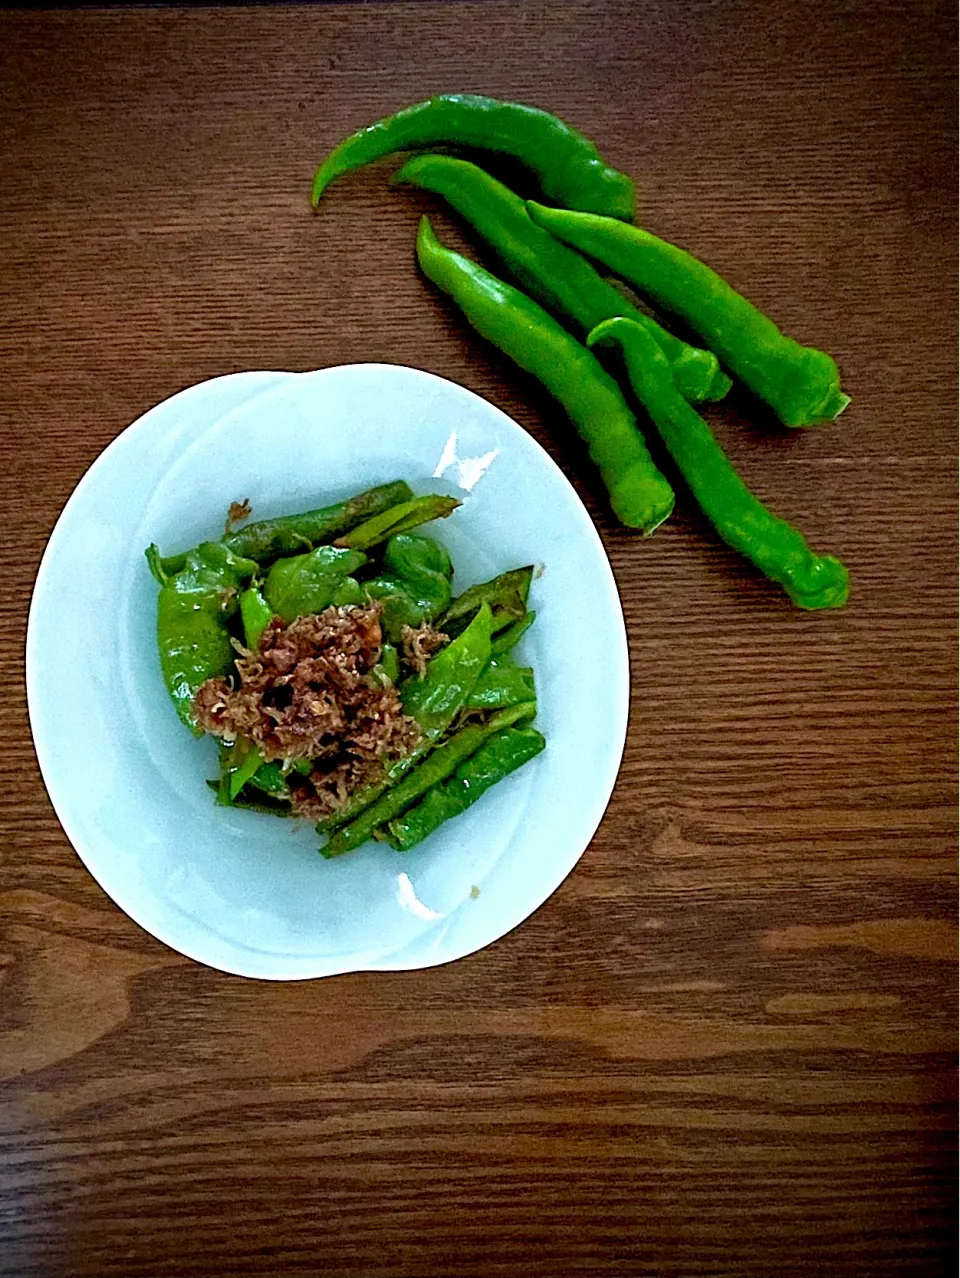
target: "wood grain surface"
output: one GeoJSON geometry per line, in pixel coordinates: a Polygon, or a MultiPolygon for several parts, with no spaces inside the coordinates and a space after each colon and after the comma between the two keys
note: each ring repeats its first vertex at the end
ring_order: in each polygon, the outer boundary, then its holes
{"type": "Polygon", "coordinates": [[[379,4],[0,13],[0,417],[3,717],[0,723],[0,1273],[18,1278],[216,1278],[227,1275],[316,1275],[370,1278],[627,1276],[940,1275],[955,1272],[956,820],[956,193],[954,7],[940,2],[583,0],[579,3],[379,4]],[[280,985],[232,978],[182,958],[139,930],[95,885],[64,838],[44,793],[29,737],[21,661],[28,600],[44,544],[70,491],[102,449],[151,404],[200,379],[244,368],[304,369],[371,359],[415,365],[465,384],[515,416],[565,468],[599,526],[622,592],[633,661],[632,721],[621,776],[604,822],[575,872],[527,924],[483,952],[441,969],[280,985]],[[645,542],[617,527],[549,399],[472,334],[415,272],[412,236],[426,196],[387,188],[385,163],[338,183],[315,218],[306,201],[314,164],[346,131],[442,90],[475,90],[547,106],[598,139],[613,163],[637,177],[644,224],[702,255],[799,337],[833,352],[855,401],[836,426],[809,433],[778,432],[739,399],[709,414],[750,484],[851,567],[855,594],[844,612],[804,616],[717,542],[683,496],[675,519],[645,542]]]}

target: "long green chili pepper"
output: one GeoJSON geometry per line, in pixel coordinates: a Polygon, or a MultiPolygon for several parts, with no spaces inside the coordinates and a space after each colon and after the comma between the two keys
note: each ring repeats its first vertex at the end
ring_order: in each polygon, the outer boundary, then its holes
{"type": "Polygon", "coordinates": [[[387,841],[397,850],[406,851],[414,847],[446,821],[462,813],[493,786],[541,752],[545,746],[545,739],[537,729],[509,727],[500,730],[456,768],[452,776],[429,789],[421,800],[400,816],[389,821],[386,826],[387,841]]]}
{"type": "MultiPolygon", "coordinates": [[[[280,556],[303,553],[312,549],[319,543],[328,542],[371,518],[413,498],[412,489],[403,481],[395,481],[366,491],[330,506],[293,515],[257,521],[224,537],[221,542],[239,556],[254,559],[264,569],[280,556]]],[[[151,569],[161,586],[166,578],[185,567],[186,553],[161,558],[154,546],[147,554],[151,569]]]]}
{"type": "Polygon", "coordinates": [[[406,501],[384,511],[336,539],[334,545],[359,550],[366,550],[398,534],[406,532],[427,522],[447,517],[462,504],[458,499],[440,495],[427,495],[406,501]]]}
{"type": "Polygon", "coordinates": [[[525,616],[527,599],[534,570],[533,564],[503,573],[490,580],[470,587],[454,599],[439,620],[438,627],[450,635],[458,634],[472,619],[484,603],[491,609],[494,623],[493,631],[495,635],[509,625],[525,616]]]}
{"type": "Polygon", "coordinates": [[[375,830],[400,814],[434,785],[448,777],[462,761],[470,756],[494,733],[519,721],[532,717],[536,710],[535,703],[518,705],[499,711],[484,723],[463,728],[443,744],[437,747],[399,782],[386,791],[357,818],[337,831],[322,850],[325,856],[332,857],[356,848],[369,839],[375,830]]]}
{"type": "Polygon", "coordinates": [[[651,458],[636,422],[620,390],[595,357],[533,301],[475,264],[439,244],[426,217],[422,218],[417,241],[417,255],[424,273],[459,305],[474,328],[528,372],[536,376],[563,406],[573,421],[606,485],[614,512],[623,523],[649,534],[667,518],[674,507],[674,492],[651,458]]]}
{"type": "Polygon", "coordinates": [[[377,159],[399,151],[459,147],[478,148],[514,157],[535,173],[544,195],[568,207],[629,219],[634,216],[635,196],[632,179],[605,164],[593,142],[555,116],[530,106],[469,94],[440,95],[409,107],[356,132],[340,143],[322,163],[313,182],[312,201],[316,207],[325,188],[337,177],[377,159]]]}
{"type": "Polygon", "coordinates": [[[523,289],[549,310],[556,311],[585,334],[604,319],[630,313],[652,333],[671,362],[673,374],[682,393],[693,401],[722,398],[731,384],[714,354],[689,346],[631,305],[615,287],[603,280],[586,259],[535,224],[527,213],[524,201],[477,166],[454,157],[428,154],[412,158],[391,180],[395,183],[409,183],[441,195],[480,235],[523,289]]]}
{"type": "Polygon", "coordinates": [[[220,542],[208,542],[187,553],[183,569],[167,579],[160,589],[158,600],[157,635],[163,677],[181,720],[197,734],[197,729],[192,717],[194,699],[199,688],[207,679],[228,672],[234,655],[227,623],[239,606],[240,591],[259,568],[254,561],[238,556],[220,542]]]}
{"type": "Polygon", "coordinates": [[[355,571],[366,563],[367,557],[363,552],[328,546],[321,546],[306,554],[278,559],[272,566],[263,585],[263,596],[273,613],[289,624],[298,617],[322,612],[333,604],[341,605],[363,594],[348,587],[346,594],[343,588],[355,571]]]}
{"type": "Polygon", "coordinates": [[[850,592],[846,567],[835,557],[816,555],[796,528],[771,513],[745,486],[705,422],[676,391],[667,362],[646,331],[625,317],[600,324],[587,338],[589,345],[611,342],[621,346],[632,387],[652,419],[702,509],[723,539],[783,587],[792,601],[801,608],[814,609],[843,606],[850,592]]]}
{"type": "Polygon", "coordinates": [[[841,390],[838,367],[827,353],[801,345],[781,332],[774,323],[700,260],[642,229],[592,215],[551,208],[528,201],[529,214],[537,224],[605,266],[668,311],[681,318],[720,358],[726,366],[775,411],[787,427],[808,427],[835,419],[851,401],[841,390]]]}
{"type": "Polygon", "coordinates": [[[466,629],[428,662],[424,678],[409,678],[401,685],[400,693],[404,711],[416,721],[421,733],[421,742],[414,751],[388,765],[384,779],[354,792],[346,805],[317,825],[318,832],[323,833],[352,821],[391,786],[395,784],[427,753],[456,717],[489,659],[493,619],[489,606],[483,605],[466,629]]]}

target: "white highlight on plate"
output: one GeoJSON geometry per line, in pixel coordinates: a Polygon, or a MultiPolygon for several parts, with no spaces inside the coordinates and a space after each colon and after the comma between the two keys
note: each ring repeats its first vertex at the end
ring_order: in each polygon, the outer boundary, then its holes
{"type": "Polygon", "coordinates": [[[500,448],[496,447],[479,456],[462,458],[457,455],[458,432],[454,430],[450,434],[445,443],[441,458],[433,472],[433,478],[440,478],[449,470],[454,469],[456,473],[455,483],[461,488],[470,492],[487,471],[500,452],[500,448]]]}
{"type": "Polygon", "coordinates": [[[401,872],[397,878],[397,899],[400,905],[418,918],[428,920],[436,920],[444,917],[443,913],[431,909],[418,898],[412,882],[406,872],[401,872]]]}

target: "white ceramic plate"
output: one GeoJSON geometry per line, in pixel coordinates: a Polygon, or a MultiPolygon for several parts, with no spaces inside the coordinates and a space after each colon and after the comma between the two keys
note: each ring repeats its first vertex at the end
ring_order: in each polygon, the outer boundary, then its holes
{"type": "Polygon", "coordinates": [[[59,820],[85,865],[115,902],[149,932],[183,954],[232,973],[268,979],[300,979],[364,969],[415,969],[454,960],[494,941],[533,912],[570,872],[591,839],[610,798],[625,740],[629,689],[626,635],[614,579],[595,528],[571,486],[537,443],[500,410],[460,386],[411,368],[373,364],[336,367],[304,374],[250,372],[221,377],[187,389],[146,413],[105,450],[72,494],[49,541],[36,582],[27,635],[27,685],[30,716],[40,767],[59,820]],[[154,633],[157,589],[142,554],[152,541],[166,554],[221,535],[228,504],[249,497],[256,519],[316,507],[397,477],[421,491],[447,491],[464,499],[454,516],[427,528],[447,545],[455,566],[455,591],[523,563],[541,565],[530,596],[538,617],[517,655],[535,667],[546,750],[407,855],[374,843],[334,861],[323,860],[311,825],[216,806],[205,781],[217,773],[215,742],[192,739],[179,722],[161,681],[154,633]]]}

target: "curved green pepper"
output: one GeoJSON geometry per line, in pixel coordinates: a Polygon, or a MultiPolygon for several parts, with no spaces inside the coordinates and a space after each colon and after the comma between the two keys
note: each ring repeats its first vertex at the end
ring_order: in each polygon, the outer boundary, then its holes
{"type": "Polygon", "coordinates": [[[850,402],[849,397],[841,391],[837,365],[827,353],[800,344],[783,334],[776,325],[710,268],[686,252],[635,226],[627,227],[610,219],[527,203],[531,218],[540,226],[601,263],[663,307],[684,320],[720,358],[727,367],[774,410],[787,427],[808,427],[835,419],[850,402]]]}
{"type": "Polygon", "coordinates": [[[536,698],[533,669],[529,667],[517,667],[509,657],[491,657],[465,703],[465,709],[471,710],[480,709],[486,710],[499,709],[522,703],[535,703],[536,698]]]}
{"type": "Polygon", "coordinates": [[[345,585],[347,578],[367,561],[367,556],[360,551],[341,549],[331,546],[322,546],[306,554],[277,560],[271,568],[263,585],[263,595],[270,608],[288,624],[298,617],[321,612],[334,603],[345,602],[355,593],[353,588],[345,585]]]}
{"type": "Polygon", "coordinates": [[[603,280],[587,260],[531,221],[523,200],[472,163],[444,155],[422,155],[409,160],[391,181],[411,184],[442,195],[491,247],[509,272],[531,296],[585,333],[605,318],[629,313],[653,335],[669,359],[679,390],[692,401],[721,399],[732,384],[713,353],[695,348],[674,336],[627,301],[617,288],[603,280]]]}
{"type": "Polygon", "coordinates": [[[634,216],[635,194],[632,179],[605,164],[596,147],[585,136],[548,112],[526,105],[470,94],[440,95],[404,109],[353,134],[340,143],[321,164],[313,183],[312,202],[316,207],[325,188],[339,176],[379,158],[400,151],[449,146],[479,148],[514,157],[534,172],[545,195],[566,206],[628,219],[634,216]]]}
{"type": "Polygon", "coordinates": [[[426,216],[421,222],[417,243],[418,260],[426,275],[457,302],[473,326],[526,371],[532,373],[564,407],[582,437],[608,491],[615,515],[626,525],[650,534],[670,515],[674,504],[673,490],[653,462],[634,417],[615,381],[602,367],[596,357],[529,298],[470,261],[438,244],[426,216]]]}
{"type": "Polygon", "coordinates": [[[816,556],[798,530],[773,514],[747,489],[705,422],[677,393],[666,361],[647,333],[628,319],[622,318],[603,323],[587,337],[590,345],[608,341],[621,346],[632,386],[650,415],[699,504],[722,538],[783,587],[792,601],[801,608],[814,609],[843,606],[850,592],[846,567],[834,556],[816,556]]]}
{"type": "Polygon", "coordinates": [[[471,586],[454,599],[442,616],[439,623],[441,629],[451,635],[459,633],[475,615],[484,603],[491,608],[494,624],[493,631],[496,636],[506,627],[525,616],[528,596],[534,569],[533,564],[524,567],[507,571],[488,581],[471,586]]]}
{"type": "Polygon", "coordinates": [[[220,542],[208,542],[187,553],[183,569],[167,579],[160,589],[158,601],[157,637],[164,680],[181,720],[196,734],[201,735],[192,717],[194,699],[201,685],[209,678],[227,673],[234,655],[227,623],[238,609],[241,589],[259,568],[256,562],[236,555],[220,542]]]}
{"type": "MultiPolygon", "coordinates": [[[[221,542],[238,556],[253,558],[263,569],[280,556],[303,553],[315,547],[318,543],[330,541],[372,518],[413,498],[412,489],[403,481],[395,481],[365,491],[346,500],[327,507],[292,515],[257,521],[224,537],[221,542]]],[[[162,558],[154,546],[146,552],[153,575],[162,585],[166,577],[182,569],[186,561],[186,553],[162,558]]]]}
{"type": "Polygon", "coordinates": [[[397,850],[406,851],[415,846],[445,822],[466,810],[489,789],[542,751],[546,744],[545,739],[537,729],[509,727],[502,729],[480,746],[476,752],[458,765],[452,776],[429,789],[420,801],[386,824],[387,841],[397,850]]]}

